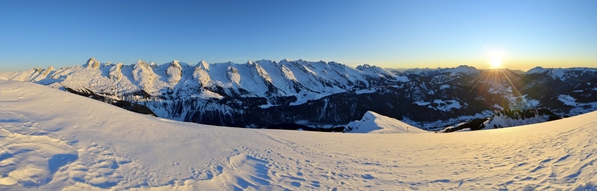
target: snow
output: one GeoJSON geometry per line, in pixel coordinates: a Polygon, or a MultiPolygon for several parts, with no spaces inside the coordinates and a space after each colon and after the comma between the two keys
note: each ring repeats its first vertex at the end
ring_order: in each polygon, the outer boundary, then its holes
{"type": "Polygon", "coordinates": [[[98,69],[100,66],[100,62],[95,59],[96,58],[90,57],[92,58],[89,58],[86,65],[87,69],[98,69]]]}
{"type": "Polygon", "coordinates": [[[417,102],[413,102],[413,104],[417,104],[419,106],[426,106],[431,104],[431,102],[419,101],[415,101],[417,102]]]}
{"type": "Polygon", "coordinates": [[[456,100],[444,100],[436,99],[432,101],[434,102],[428,102],[420,100],[413,102],[413,104],[415,104],[419,106],[426,106],[429,108],[436,110],[445,111],[449,111],[453,109],[459,109],[462,107],[460,103],[456,100]]]}
{"type": "Polygon", "coordinates": [[[372,89],[367,89],[357,90],[355,93],[359,95],[362,94],[374,93],[378,91],[374,88],[370,88],[372,89]]]}
{"type": "Polygon", "coordinates": [[[395,77],[396,81],[403,82],[408,82],[411,80],[406,76],[397,76],[395,77]]]}
{"type": "Polygon", "coordinates": [[[538,74],[543,73],[547,71],[548,70],[541,67],[536,67],[534,68],[533,68],[527,71],[526,73],[527,75],[530,74],[538,74]]]}
{"type": "Polygon", "coordinates": [[[557,99],[566,105],[573,106],[577,106],[578,104],[576,103],[576,99],[575,99],[569,95],[559,95],[557,99]]]}
{"type": "Polygon", "coordinates": [[[563,81],[569,78],[578,77],[578,74],[574,74],[575,72],[578,73],[597,72],[596,68],[577,67],[569,68],[548,68],[536,67],[526,72],[527,75],[532,74],[543,74],[551,76],[554,79],[558,79],[563,81]]]}
{"type": "Polygon", "coordinates": [[[509,127],[525,125],[530,124],[541,123],[546,121],[549,119],[549,115],[541,115],[524,119],[512,119],[502,115],[499,116],[495,116],[488,121],[487,120],[484,124],[486,129],[509,127]]]}
{"type": "MultiPolygon", "coordinates": [[[[531,100],[528,100],[524,102],[527,109],[528,108],[534,108],[538,107],[539,103],[540,103],[539,101],[534,99],[529,99],[531,100]]],[[[526,100],[526,99],[527,98],[523,99],[526,100]]]]}
{"type": "Polygon", "coordinates": [[[423,123],[417,122],[412,120],[407,117],[404,117],[401,121],[414,126],[430,130],[440,130],[445,128],[443,127],[445,127],[459,123],[463,121],[468,121],[473,119],[484,118],[488,118],[494,115],[494,111],[490,110],[486,110],[482,112],[472,115],[461,115],[457,117],[448,119],[446,120],[438,120],[434,122],[427,122],[423,123]]]}
{"type": "Polygon", "coordinates": [[[176,91],[178,96],[184,99],[202,90],[223,90],[221,96],[260,97],[266,98],[271,103],[275,103],[275,97],[283,97],[296,96],[299,101],[293,104],[300,104],[310,100],[317,99],[334,94],[349,91],[370,89],[366,76],[371,74],[334,62],[312,62],[301,60],[292,61],[288,60],[283,60],[278,63],[270,60],[249,61],[243,65],[230,62],[210,64],[202,60],[193,67],[183,62],[177,60],[159,65],[153,62],[147,62],[140,60],[131,65],[102,63],[91,57],[86,63],[81,66],[66,67],[57,70],[51,67],[45,70],[38,68],[20,72],[0,72],[1,79],[19,81],[34,82],[58,88],[65,86],[72,88],[86,88],[96,93],[121,96],[126,96],[144,91],[156,99],[175,88],[183,91],[176,91]]]}
{"type": "Polygon", "coordinates": [[[562,68],[558,68],[556,69],[552,69],[551,73],[553,78],[556,79],[556,78],[559,79],[563,80],[565,78],[563,78],[566,73],[565,72],[562,68]]]}
{"type": "MultiPolygon", "coordinates": [[[[136,189],[185,190],[569,190],[593,190],[597,179],[597,169],[594,165],[597,161],[597,112],[539,124],[491,130],[444,134],[436,133],[353,134],[233,128],[228,128],[178,122],[137,114],[77,95],[30,83],[0,81],[0,190],[113,190],[136,189]]],[[[370,121],[377,122],[384,117],[376,117],[370,121]]]]}
{"type": "Polygon", "coordinates": [[[219,94],[208,90],[203,90],[200,94],[196,95],[191,95],[191,97],[197,97],[203,99],[221,99],[224,97],[219,94]]]}
{"type": "Polygon", "coordinates": [[[293,81],[297,81],[296,77],[294,75],[290,69],[287,68],[289,67],[283,66],[282,67],[282,72],[286,78],[293,81]]]}
{"type": "Polygon", "coordinates": [[[114,65],[110,68],[109,73],[110,78],[116,81],[120,81],[121,80],[123,75],[121,70],[123,66],[123,64],[121,63],[117,63],[119,64],[114,65]]]}
{"type": "Polygon", "coordinates": [[[480,73],[480,71],[473,67],[464,65],[462,65],[455,68],[444,69],[446,70],[444,71],[451,73],[451,75],[462,74],[475,74],[480,73]]]}
{"type": "Polygon", "coordinates": [[[386,77],[395,79],[396,81],[407,82],[409,81],[408,77],[404,76],[398,76],[391,72],[391,71],[381,68],[380,67],[367,64],[363,64],[356,67],[356,69],[362,71],[364,75],[366,75],[376,77],[386,77]]]}
{"type": "Polygon", "coordinates": [[[575,106],[576,108],[571,109],[569,113],[571,115],[576,115],[593,111],[597,108],[597,102],[580,103],[576,101],[576,99],[569,95],[558,95],[558,100],[562,102],[565,105],[571,106],[575,106]]]}
{"type": "Polygon", "coordinates": [[[182,75],[182,68],[179,61],[177,60],[173,60],[170,65],[167,69],[166,73],[168,74],[170,84],[174,84],[178,83],[181,79],[182,75]]]}
{"type": "Polygon", "coordinates": [[[436,110],[446,111],[450,111],[452,109],[459,109],[461,108],[461,104],[458,101],[454,100],[441,100],[437,99],[432,102],[438,105],[433,108],[436,110]]]}
{"type": "Polygon", "coordinates": [[[164,84],[164,82],[158,81],[159,77],[155,74],[151,66],[145,62],[141,60],[138,60],[133,66],[132,76],[134,81],[139,84],[139,85],[143,91],[144,90],[148,93],[152,95],[156,95],[159,89],[155,87],[158,87],[157,83],[158,84],[164,84]]]}
{"type": "Polygon", "coordinates": [[[428,131],[423,130],[400,121],[396,119],[384,116],[371,111],[367,111],[364,115],[360,121],[351,122],[346,126],[345,132],[352,133],[385,133],[383,134],[392,133],[423,133],[428,131]]]}

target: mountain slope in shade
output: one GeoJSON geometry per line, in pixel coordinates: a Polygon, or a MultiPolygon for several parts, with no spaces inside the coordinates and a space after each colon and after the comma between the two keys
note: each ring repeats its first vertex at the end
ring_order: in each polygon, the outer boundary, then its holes
{"type": "Polygon", "coordinates": [[[326,133],[229,128],[215,128],[211,126],[178,122],[136,114],[90,99],[30,83],[0,81],[0,190],[21,190],[28,189],[51,190],[110,190],[133,189],[194,190],[453,190],[592,190],[597,182],[597,144],[597,112],[539,124],[492,130],[449,134],[431,133],[365,134],[326,133]]]}
{"type": "Polygon", "coordinates": [[[344,132],[351,133],[421,133],[428,132],[395,119],[381,115],[371,111],[369,111],[364,114],[363,118],[359,121],[355,121],[348,124],[345,128],[344,132]]]}

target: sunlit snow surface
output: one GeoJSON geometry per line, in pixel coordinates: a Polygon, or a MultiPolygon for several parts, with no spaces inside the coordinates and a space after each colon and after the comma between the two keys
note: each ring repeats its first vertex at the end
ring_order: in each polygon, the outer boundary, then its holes
{"type": "Polygon", "coordinates": [[[551,190],[594,189],[597,178],[597,112],[545,123],[504,129],[457,133],[350,134],[229,128],[178,122],[136,114],[93,100],[39,85],[28,83],[0,81],[0,190],[22,190],[27,188],[42,190],[146,189],[159,188],[163,190],[318,190],[439,190],[551,190]]]}
{"type": "Polygon", "coordinates": [[[346,126],[349,130],[344,132],[355,133],[418,133],[429,132],[410,125],[390,117],[384,116],[368,110],[360,121],[355,121],[351,122],[346,126]]]}

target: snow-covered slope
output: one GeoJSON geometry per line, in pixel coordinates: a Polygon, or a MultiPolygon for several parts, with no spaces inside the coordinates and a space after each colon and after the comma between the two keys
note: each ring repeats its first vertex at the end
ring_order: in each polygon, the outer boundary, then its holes
{"type": "Polygon", "coordinates": [[[597,112],[540,124],[493,130],[449,134],[429,133],[389,134],[349,134],[225,128],[178,122],[132,113],[107,104],[39,85],[28,83],[0,81],[0,190],[38,189],[43,190],[109,190],[159,188],[163,190],[399,190],[544,190],[594,189],[597,178],[597,144],[597,112]]]}
{"type": "Polygon", "coordinates": [[[522,125],[539,123],[547,121],[549,118],[549,116],[544,115],[542,116],[538,116],[525,119],[513,119],[503,116],[496,116],[492,118],[485,124],[485,128],[491,129],[492,128],[496,128],[509,127],[518,126],[522,125]]]}
{"type": "Polygon", "coordinates": [[[371,111],[366,112],[361,120],[352,122],[346,125],[344,132],[351,133],[417,133],[428,132],[400,121],[396,119],[384,116],[371,111]]]}
{"type": "Polygon", "coordinates": [[[597,69],[595,68],[579,68],[581,67],[573,68],[550,68],[536,67],[531,69],[526,72],[527,75],[534,74],[540,74],[549,76],[554,79],[559,79],[563,81],[565,81],[571,78],[578,78],[588,73],[597,73],[597,69]]]}

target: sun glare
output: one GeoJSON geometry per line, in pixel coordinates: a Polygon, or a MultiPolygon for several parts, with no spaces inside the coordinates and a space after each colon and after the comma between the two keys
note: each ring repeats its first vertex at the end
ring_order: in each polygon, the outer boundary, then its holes
{"type": "Polygon", "coordinates": [[[488,64],[491,69],[496,69],[503,68],[503,59],[504,54],[503,50],[492,50],[488,52],[487,51],[488,64]]]}
{"type": "Polygon", "coordinates": [[[490,68],[495,69],[502,68],[502,59],[498,57],[494,57],[489,60],[490,68]]]}

